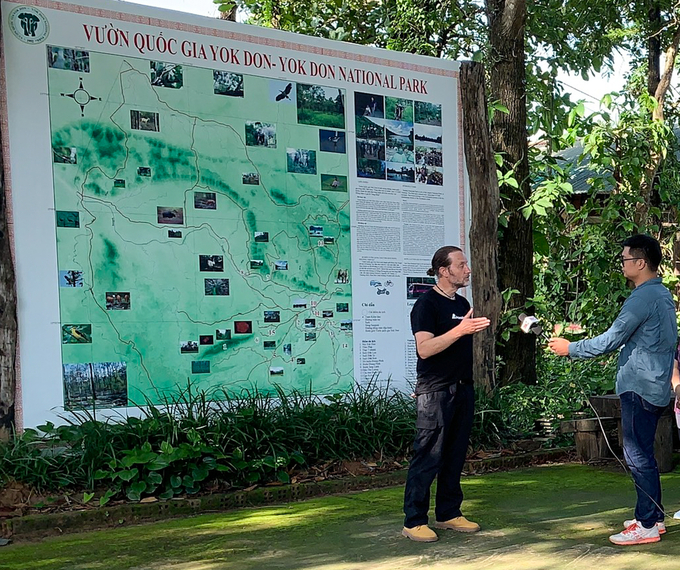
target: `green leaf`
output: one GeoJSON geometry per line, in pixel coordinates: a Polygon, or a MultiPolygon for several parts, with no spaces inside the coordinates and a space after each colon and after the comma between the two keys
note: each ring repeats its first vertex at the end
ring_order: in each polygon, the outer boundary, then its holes
{"type": "Polygon", "coordinates": [[[95,493],[93,491],[92,493],[84,492],[83,495],[83,503],[86,504],[94,497],[95,493]]]}
{"type": "Polygon", "coordinates": [[[108,478],[111,476],[111,472],[99,469],[94,473],[93,478],[95,480],[99,480],[108,478]]]}
{"type": "Polygon", "coordinates": [[[277,479],[281,482],[286,484],[290,483],[290,476],[284,471],[278,471],[277,474],[277,479]]]}
{"type": "Polygon", "coordinates": [[[209,473],[209,469],[202,467],[199,467],[192,469],[191,475],[194,481],[199,482],[204,480],[208,477],[209,473]]]}
{"type": "Polygon", "coordinates": [[[114,477],[117,477],[124,481],[128,482],[137,476],[139,472],[137,468],[134,468],[129,470],[125,470],[114,473],[114,477]]]}
{"type": "Polygon", "coordinates": [[[147,489],[147,484],[143,481],[137,481],[130,486],[126,491],[126,496],[132,501],[139,501],[143,492],[147,489]]]}
{"type": "Polygon", "coordinates": [[[174,475],[170,477],[170,483],[173,488],[177,488],[181,486],[182,484],[182,479],[179,475],[174,475]]]}
{"type": "Polygon", "coordinates": [[[175,490],[171,487],[170,487],[160,494],[157,496],[161,499],[172,499],[175,494],[175,490]]]}
{"type": "Polygon", "coordinates": [[[162,481],[162,476],[158,473],[159,472],[153,471],[146,476],[146,481],[151,484],[155,485],[159,485],[162,481]]]}

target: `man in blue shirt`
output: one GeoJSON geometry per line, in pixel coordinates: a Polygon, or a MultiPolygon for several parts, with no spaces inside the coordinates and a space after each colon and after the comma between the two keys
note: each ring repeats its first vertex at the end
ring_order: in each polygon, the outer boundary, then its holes
{"type": "Polygon", "coordinates": [[[663,286],[657,273],[662,257],[659,241],[647,235],[636,235],[625,240],[621,261],[623,275],[636,286],[611,327],[600,336],[575,342],[553,337],[549,342],[549,347],[556,355],[577,358],[589,358],[608,353],[620,348],[617,371],[616,392],[620,397],[624,455],[636,485],[637,499],[634,519],[624,522],[625,530],[609,537],[611,542],[618,545],[630,545],[657,542],[665,531],[658,466],[654,456],[654,442],[658,419],[670,400],[675,347],[677,342],[677,332],[675,308],[670,292],[663,286]]]}

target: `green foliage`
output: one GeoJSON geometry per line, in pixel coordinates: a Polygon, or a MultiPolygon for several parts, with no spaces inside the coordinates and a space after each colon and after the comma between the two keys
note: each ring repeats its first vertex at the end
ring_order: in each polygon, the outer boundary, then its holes
{"type": "Polygon", "coordinates": [[[140,417],[119,418],[117,422],[96,421],[88,412],[77,413],[69,424],[58,427],[48,423],[0,446],[0,480],[16,479],[41,490],[55,490],[64,488],[107,489],[100,499],[101,505],[120,495],[134,501],[151,495],[163,498],[196,493],[208,482],[217,480],[230,487],[246,487],[254,483],[289,482],[291,469],[302,464],[341,459],[404,457],[412,443],[415,421],[415,401],[405,394],[372,384],[324,398],[297,392],[286,394],[280,390],[273,396],[250,391],[237,400],[228,397],[210,398],[205,392],[196,392],[190,386],[162,406],[147,405],[139,408],[140,417]]]}

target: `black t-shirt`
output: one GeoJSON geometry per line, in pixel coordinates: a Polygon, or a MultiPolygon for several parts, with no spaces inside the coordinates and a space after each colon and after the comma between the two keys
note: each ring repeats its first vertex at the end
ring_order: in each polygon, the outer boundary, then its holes
{"type": "MultiPolygon", "coordinates": [[[[443,351],[426,359],[422,359],[419,354],[417,361],[417,376],[416,395],[445,389],[453,383],[472,383],[472,335],[464,335],[443,351]]],[[[457,294],[452,300],[440,294],[433,288],[420,297],[416,302],[410,315],[412,332],[431,332],[436,338],[457,326],[470,309],[470,303],[463,297],[457,294]]]]}

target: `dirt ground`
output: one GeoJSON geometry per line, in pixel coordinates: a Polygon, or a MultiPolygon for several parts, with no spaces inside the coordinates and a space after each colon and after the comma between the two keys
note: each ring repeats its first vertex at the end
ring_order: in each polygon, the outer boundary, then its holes
{"type": "MultiPolygon", "coordinates": [[[[645,568],[677,570],[680,564],[680,520],[667,520],[668,531],[660,543],[634,547],[615,547],[606,538],[619,530],[624,519],[632,516],[635,497],[633,485],[626,474],[581,465],[567,464],[540,467],[469,477],[464,480],[464,514],[481,523],[483,531],[471,535],[439,530],[440,542],[429,544],[414,543],[400,536],[402,487],[315,499],[299,503],[209,515],[140,526],[65,536],[34,543],[14,544],[0,548],[0,570],[249,570],[274,569],[290,570],[445,569],[543,569],[634,570],[645,568]]],[[[680,467],[662,477],[665,506],[671,514],[680,508],[680,467]]]]}

